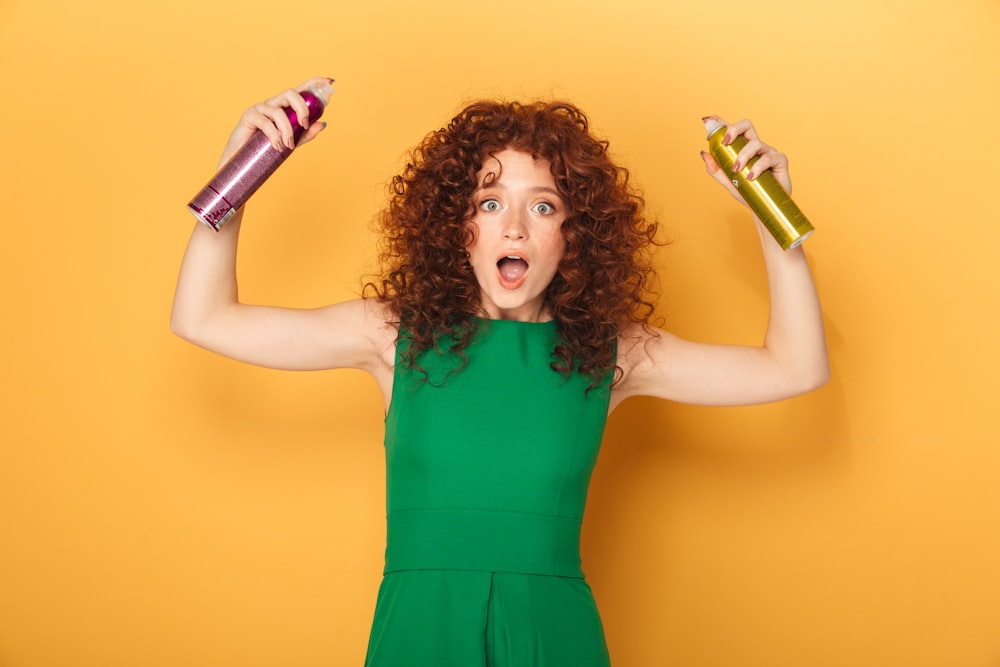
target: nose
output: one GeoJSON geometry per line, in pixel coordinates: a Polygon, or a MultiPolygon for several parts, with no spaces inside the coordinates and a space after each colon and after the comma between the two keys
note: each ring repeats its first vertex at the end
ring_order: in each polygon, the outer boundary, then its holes
{"type": "Polygon", "coordinates": [[[528,237],[526,223],[521,212],[515,211],[511,211],[504,221],[503,230],[504,239],[509,240],[522,240],[528,237]]]}

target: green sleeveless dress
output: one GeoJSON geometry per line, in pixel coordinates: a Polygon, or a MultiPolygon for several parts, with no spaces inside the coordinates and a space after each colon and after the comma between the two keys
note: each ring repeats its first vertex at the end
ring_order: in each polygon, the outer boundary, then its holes
{"type": "Polygon", "coordinates": [[[567,378],[549,368],[558,338],[555,322],[533,323],[479,320],[480,331],[466,350],[467,365],[456,373],[455,356],[428,350],[417,360],[429,377],[400,363],[408,339],[400,337],[390,408],[386,418],[387,510],[387,542],[384,575],[379,591],[366,661],[367,667],[406,666],[451,667],[596,667],[610,664],[597,606],[582,573],[579,552],[581,522],[591,473],[596,462],[610,399],[610,378],[588,393],[589,380],[576,373],[567,378]]]}

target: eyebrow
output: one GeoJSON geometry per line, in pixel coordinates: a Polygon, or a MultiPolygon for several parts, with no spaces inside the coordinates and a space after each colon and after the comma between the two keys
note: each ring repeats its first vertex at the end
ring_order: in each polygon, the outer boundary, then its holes
{"type": "MultiPolygon", "coordinates": [[[[562,200],[562,196],[556,189],[546,186],[534,186],[528,189],[530,194],[543,193],[549,193],[562,200]]],[[[510,190],[503,184],[495,181],[478,187],[478,191],[486,191],[496,189],[510,190]]]]}

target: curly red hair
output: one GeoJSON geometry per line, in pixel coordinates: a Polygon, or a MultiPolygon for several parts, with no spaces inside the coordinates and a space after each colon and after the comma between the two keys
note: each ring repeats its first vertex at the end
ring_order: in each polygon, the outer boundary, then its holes
{"type": "Polygon", "coordinates": [[[373,294],[397,316],[400,329],[409,339],[405,360],[412,368],[421,352],[437,348],[442,336],[455,340],[450,350],[461,355],[478,330],[472,318],[484,316],[477,282],[464,250],[473,242],[468,222],[474,214],[473,197],[485,158],[509,148],[549,161],[556,186],[570,212],[561,227],[566,242],[565,255],[544,297],[563,342],[554,349],[553,369],[567,375],[575,370],[590,378],[594,387],[611,373],[617,381],[621,371],[616,362],[616,339],[632,323],[647,325],[654,309],[649,295],[654,273],[647,250],[654,243],[657,225],[644,219],[642,195],[630,186],[628,170],[616,165],[608,155],[608,142],[592,136],[586,115],[573,104],[562,101],[532,103],[481,101],[467,106],[444,128],[431,133],[412,151],[405,169],[391,180],[389,203],[377,218],[382,234],[380,278],[366,285],[365,295],[373,294]]]}

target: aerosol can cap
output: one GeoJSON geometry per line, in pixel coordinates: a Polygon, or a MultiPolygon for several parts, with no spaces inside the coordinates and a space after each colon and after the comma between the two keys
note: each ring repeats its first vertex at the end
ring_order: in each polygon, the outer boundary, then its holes
{"type": "Polygon", "coordinates": [[[332,80],[324,80],[313,84],[307,89],[315,94],[321,101],[325,107],[334,92],[332,85],[332,80]]]}
{"type": "Polygon", "coordinates": [[[720,128],[725,127],[725,125],[712,118],[706,118],[704,122],[706,130],[706,136],[709,137],[713,134],[720,128]]]}

